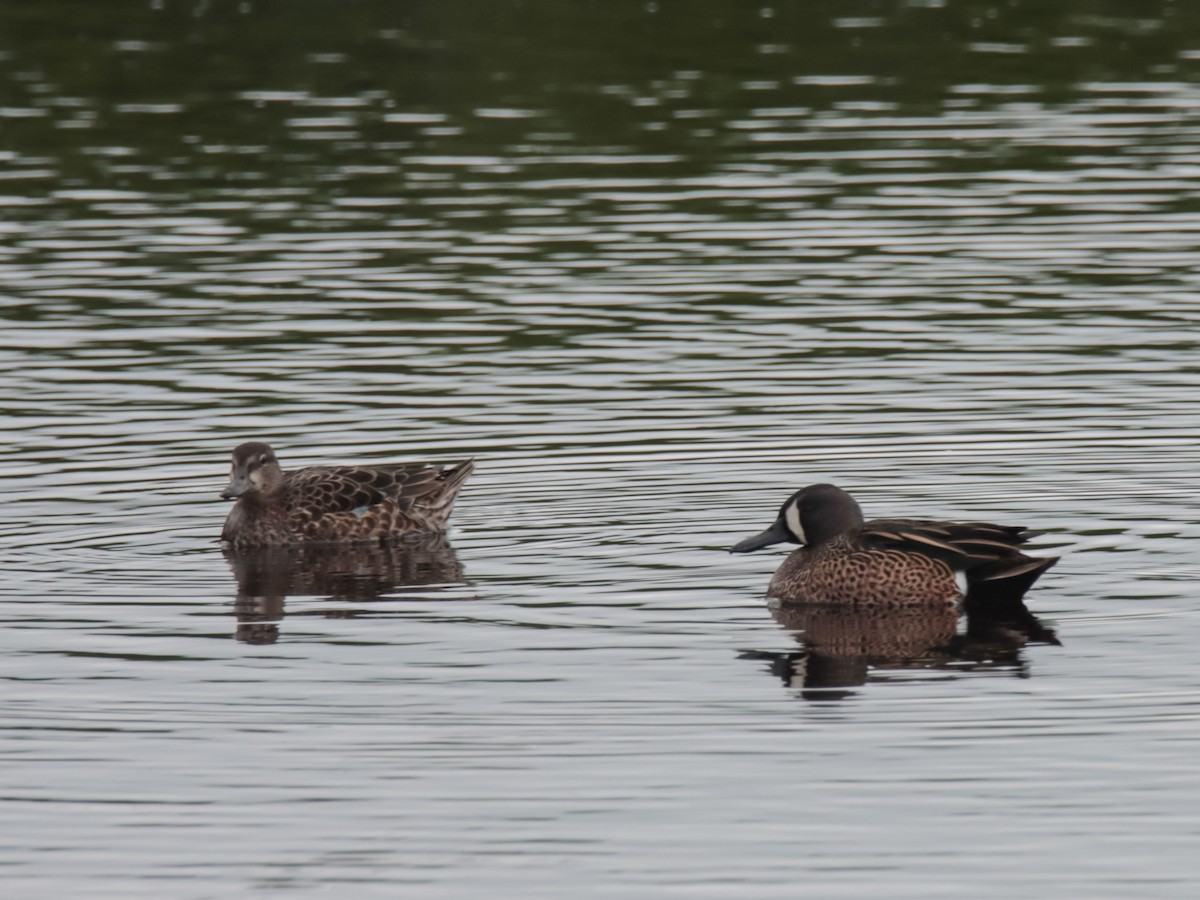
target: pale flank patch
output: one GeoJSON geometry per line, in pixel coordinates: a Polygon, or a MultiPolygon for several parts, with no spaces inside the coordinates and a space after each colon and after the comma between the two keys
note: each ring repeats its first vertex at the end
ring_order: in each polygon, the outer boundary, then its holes
{"type": "Polygon", "coordinates": [[[789,530],[799,543],[806,544],[807,542],[804,530],[801,524],[798,506],[796,503],[791,503],[787,508],[785,512],[785,521],[789,530]]]}
{"type": "Polygon", "coordinates": [[[968,582],[965,570],[959,569],[955,569],[953,574],[956,584],[961,595],[965,597],[968,590],[968,582]]]}

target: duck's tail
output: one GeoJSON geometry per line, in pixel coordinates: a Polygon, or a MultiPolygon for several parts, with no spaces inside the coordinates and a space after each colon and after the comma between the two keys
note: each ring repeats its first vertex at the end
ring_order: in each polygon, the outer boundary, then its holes
{"type": "Polygon", "coordinates": [[[982,602],[1019,599],[1028,591],[1044,572],[1058,562],[1059,557],[1031,557],[1018,553],[1008,558],[986,563],[968,573],[969,597],[982,602]]]}
{"type": "Polygon", "coordinates": [[[421,511],[430,521],[435,523],[440,527],[444,527],[452,511],[456,498],[464,483],[474,470],[475,462],[473,458],[441,470],[436,477],[437,488],[421,499],[421,511]]]}

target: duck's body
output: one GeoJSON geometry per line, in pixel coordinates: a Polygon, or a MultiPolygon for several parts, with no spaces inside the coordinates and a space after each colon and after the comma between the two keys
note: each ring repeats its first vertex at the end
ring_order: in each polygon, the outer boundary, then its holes
{"type": "Polygon", "coordinates": [[[793,602],[884,607],[954,606],[967,596],[1018,599],[1058,559],[1028,557],[1018,548],[1037,534],[1019,526],[898,519],[863,521],[861,510],[850,495],[832,485],[813,485],[794,494],[783,506],[775,523],[765,532],[736,544],[732,552],[747,552],[784,541],[806,545],[792,552],[775,573],[767,592],[771,597],[793,602]]]}
{"type": "Polygon", "coordinates": [[[269,445],[250,441],[234,449],[230,484],[220,496],[237,500],[224,525],[221,538],[234,549],[318,543],[384,542],[410,535],[443,531],[459,489],[473,470],[472,459],[444,469],[425,463],[348,466],[323,466],[283,472],[269,445]]]}

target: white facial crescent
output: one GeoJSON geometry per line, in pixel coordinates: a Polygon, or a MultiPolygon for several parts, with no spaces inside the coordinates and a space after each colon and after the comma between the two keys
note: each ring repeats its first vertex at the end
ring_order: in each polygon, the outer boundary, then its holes
{"type": "Polygon", "coordinates": [[[795,538],[802,544],[807,544],[806,536],[800,521],[800,515],[797,503],[792,503],[787,508],[785,512],[785,521],[789,529],[795,538]]]}

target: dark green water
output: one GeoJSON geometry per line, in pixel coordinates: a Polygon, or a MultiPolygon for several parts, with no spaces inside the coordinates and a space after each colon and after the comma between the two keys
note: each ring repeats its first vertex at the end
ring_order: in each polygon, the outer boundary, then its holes
{"type": "Polygon", "coordinates": [[[694,3],[74,2],[0,6],[0,615],[4,624],[0,874],[7,896],[523,896],[1186,897],[1196,890],[1197,590],[1200,270],[1200,12],[1185,3],[694,3]],[[1046,528],[1045,550],[1065,556],[1028,598],[1062,642],[950,654],[875,644],[832,658],[813,647],[822,623],[773,617],[761,595],[780,556],[728,557],[724,548],[767,523],[791,490],[818,480],[846,486],[871,514],[984,519],[1046,528]],[[227,563],[214,541],[227,508],[217,500],[234,443],[270,439],[284,463],[477,457],[446,546],[414,555],[317,556],[288,571],[227,563]]]}

